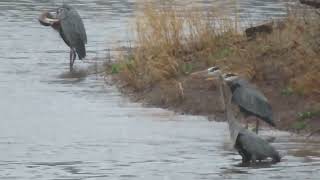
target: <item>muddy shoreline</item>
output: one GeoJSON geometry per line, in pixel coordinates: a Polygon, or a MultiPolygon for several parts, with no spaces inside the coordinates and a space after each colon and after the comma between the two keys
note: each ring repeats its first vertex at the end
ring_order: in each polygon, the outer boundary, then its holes
{"type": "MultiPolygon", "coordinates": [[[[218,89],[217,88],[217,83],[193,78],[189,76],[185,76],[174,80],[163,81],[151,87],[141,90],[137,90],[129,86],[126,82],[122,81],[118,74],[106,74],[110,77],[108,83],[116,86],[122,94],[128,97],[131,101],[138,102],[147,107],[157,107],[170,110],[180,114],[197,115],[206,116],[209,121],[225,121],[223,117],[223,109],[220,102],[218,89]]],[[[303,125],[300,125],[299,112],[303,112],[303,110],[313,107],[317,102],[310,97],[305,97],[297,95],[284,96],[281,92],[281,88],[273,85],[267,82],[255,82],[258,87],[263,91],[268,98],[273,108],[276,125],[276,129],[291,132],[310,138],[314,138],[318,139],[320,136],[320,123],[318,118],[316,117],[307,118],[303,120],[303,125]]],[[[253,117],[249,117],[250,126],[254,127],[256,119],[253,117]]],[[[261,121],[260,121],[263,127],[272,129],[274,128],[261,121]]]]}
{"type": "MultiPolygon", "coordinates": [[[[223,121],[223,109],[220,102],[220,96],[216,83],[199,79],[193,79],[190,74],[197,71],[206,69],[213,66],[219,66],[222,71],[236,73],[257,86],[269,100],[273,110],[274,119],[277,129],[312,135],[320,134],[320,82],[317,78],[320,74],[319,54],[320,24],[313,19],[318,13],[313,10],[296,7],[289,10],[287,16],[281,20],[273,21],[247,28],[242,34],[235,27],[226,22],[219,25],[224,28],[223,34],[218,32],[216,27],[209,23],[215,20],[205,14],[197,14],[189,15],[191,11],[186,9],[183,18],[177,15],[180,11],[173,8],[156,11],[151,5],[146,5],[143,10],[144,16],[136,16],[136,26],[141,28],[136,28],[137,37],[136,48],[124,48],[124,52],[112,62],[106,66],[106,73],[111,75],[112,83],[116,84],[122,93],[129,96],[133,101],[140,102],[146,105],[164,108],[183,114],[187,114],[208,116],[210,120],[223,121]],[[182,25],[187,23],[190,27],[190,33],[185,33],[182,25]],[[301,15],[305,18],[295,18],[301,15]]],[[[250,118],[251,122],[255,121],[254,117],[250,118]]]]}

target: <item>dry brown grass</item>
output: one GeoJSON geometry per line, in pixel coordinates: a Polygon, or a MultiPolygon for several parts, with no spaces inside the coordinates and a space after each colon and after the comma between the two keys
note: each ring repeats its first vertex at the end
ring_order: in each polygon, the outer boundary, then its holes
{"type": "Polygon", "coordinates": [[[227,71],[233,71],[241,74],[256,81],[269,81],[284,88],[289,87],[302,94],[319,96],[320,92],[320,65],[319,61],[320,25],[319,16],[312,11],[300,10],[290,11],[287,17],[281,23],[275,21],[273,25],[274,29],[272,34],[258,36],[255,40],[247,41],[245,36],[236,32],[236,23],[225,18],[216,16],[214,13],[201,11],[195,8],[178,8],[173,5],[171,6],[160,7],[150,3],[145,2],[141,4],[142,13],[136,16],[135,29],[136,40],[134,49],[129,56],[123,56],[119,58],[121,69],[119,75],[120,79],[135,89],[140,90],[150,87],[157,83],[172,79],[178,79],[182,76],[187,75],[191,72],[214,65],[218,65],[227,71]]]}
{"type": "MultiPolygon", "coordinates": [[[[151,3],[144,2],[141,7],[142,11],[142,15],[137,15],[135,24],[136,46],[130,58],[121,58],[122,66],[121,77],[132,86],[138,89],[144,88],[147,86],[151,86],[155,83],[161,81],[166,80],[190,73],[198,64],[212,65],[209,55],[211,56],[231,43],[236,35],[231,23],[226,20],[218,20],[209,12],[202,12],[198,9],[194,8],[178,9],[175,5],[160,7],[151,3]]],[[[219,55],[222,58],[230,53],[229,50],[223,54],[219,55]]]]}
{"type": "MultiPolygon", "coordinates": [[[[320,81],[318,77],[320,77],[320,58],[319,54],[320,46],[320,25],[319,20],[320,16],[313,11],[302,9],[298,10],[296,9],[288,12],[288,17],[280,22],[273,22],[274,29],[272,34],[257,38],[256,40],[245,44],[243,47],[238,48],[242,49],[239,54],[240,59],[235,59],[250,66],[250,69],[249,77],[252,77],[259,81],[276,81],[278,85],[289,86],[293,88],[297,92],[301,94],[308,95],[312,94],[319,95],[320,93],[320,81]]],[[[243,69],[235,63],[231,63],[234,69],[243,69]]]]}

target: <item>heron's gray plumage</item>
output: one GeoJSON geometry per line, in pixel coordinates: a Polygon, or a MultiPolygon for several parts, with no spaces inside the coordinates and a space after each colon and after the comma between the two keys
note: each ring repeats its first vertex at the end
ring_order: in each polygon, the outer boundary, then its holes
{"type": "Polygon", "coordinates": [[[61,37],[64,41],[70,48],[70,65],[69,67],[71,72],[73,70],[73,66],[77,53],[79,59],[83,59],[86,55],[86,50],[85,45],[87,42],[87,38],[85,28],[82,20],[76,9],[66,4],[64,4],[56,10],[55,15],[51,14],[50,12],[46,11],[40,15],[39,20],[40,24],[46,26],[50,26],[57,31],[58,31],[61,37]]]}
{"type": "Polygon", "coordinates": [[[76,10],[72,7],[66,4],[64,4],[61,8],[60,7],[61,11],[59,14],[59,9],[57,16],[60,21],[61,29],[60,35],[64,40],[69,47],[70,45],[70,48],[75,48],[79,58],[80,59],[84,58],[86,56],[86,52],[85,45],[87,42],[87,38],[86,33],[83,22],[80,16],[76,10]]]}
{"type": "MultiPolygon", "coordinates": [[[[242,157],[242,162],[247,162],[259,160],[263,160],[269,157],[275,162],[279,162],[281,158],[279,154],[269,143],[247,129],[245,128],[237,121],[233,107],[236,106],[232,103],[232,99],[233,93],[232,95],[231,88],[227,84],[227,82],[230,82],[230,78],[228,80],[222,76],[221,71],[217,68],[213,67],[206,70],[192,73],[191,75],[194,77],[200,77],[208,79],[206,80],[215,79],[217,76],[219,79],[219,90],[221,95],[222,105],[225,110],[225,118],[228,123],[230,136],[232,143],[232,145],[238,152],[242,157]]],[[[231,79],[235,80],[234,78],[231,79]]]]}
{"type": "Polygon", "coordinates": [[[254,133],[251,132],[246,129],[242,130],[244,131],[239,132],[236,142],[236,146],[235,147],[239,150],[237,151],[242,151],[247,152],[250,157],[246,158],[253,161],[258,160],[264,160],[269,157],[270,157],[275,161],[280,161],[280,156],[278,152],[266,141],[254,133]],[[237,146],[240,145],[240,147],[237,146]]]}
{"type": "Polygon", "coordinates": [[[229,127],[230,135],[231,141],[232,139],[232,144],[242,157],[244,163],[245,162],[260,160],[264,160],[269,157],[275,162],[279,162],[281,158],[279,154],[268,142],[261,138],[257,135],[242,127],[235,117],[235,115],[232,108],[231,99],[233,95],[231,94],[230,90],[225,83],[221,75],[220,80],[221,80],[220,87],[220,92],[223,97],[225,108],[225,117],[227,120],[229,127]]]}
{"type": "Polygon", "coordinates": [[[272,109],[267,99],[263,94],[247,81],[243,79],[238,79],[234,81],[229,83],[232,93],[232,102],[238,105],[242,111],[249,115],[255,115],[269,124],[273,126],[275,126],[273,119],[273,116],[272,109]]]}
{"type": "MultiPolygon", "coordinates": [[[[272,157],[277,155],[278,154],[273,147],[268,144],[268,142],[258,136],[245,128],[239,123],[235,117],[233,111],[232,113],[231,107],[227,107],[229,108],[226,108],[226,116],[229,127],[230,137],[232,145],[239,151],[243,151],[247,152],[250,156],[254,155],[255,159],[258,160],[262,160],[267,158],[268,157],[272,157]]],[[[252,158],[251,156],[250,159],[252,158]]]]}

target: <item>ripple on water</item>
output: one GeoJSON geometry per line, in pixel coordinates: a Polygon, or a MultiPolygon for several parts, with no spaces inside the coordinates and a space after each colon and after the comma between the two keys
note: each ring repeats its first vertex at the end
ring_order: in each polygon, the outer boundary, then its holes
{"type": "Polygon", "coordinates": [[[84,78],[88,75],[88,71],[84,69],[75,69],[72,71],[67,71],[59,75],[58,78],[70,80],[68,79],[80,79],[84,78]]]}
{"type": "Polygon", "coordinates": [[[58,162],[37,162],[29,163],[33,165],[44,166],[58,166],[71,165],[75,165],[82,164],[85,162],[79,161],[62,161],[58,162]]]}
{"type": "MultiPolygon", "coordinates": [[[[0,87],[0,108],[1,112],[0,139],[0,179],[61,179],[134,179],[157,180],[170,179],[181,180],[208,179],[319,179],[320,163],[318,149],[320,149],[319,142],[296,141],[287,134],[283,135],[278,133],[272,134],[277,137],[273,145],[286,155],[279,164],[262,163],[245,166],[240,165],[241,158],[227,142],[227,127],[225,123],[208,122],[204,117],[184,116],[156,108],[144,108],[138,104],[128,103],[114,87],[106,85],[91,74],[101,71],[95,67],[95,63],[102,63],[108,50],[115,46],[124,45],[131,36],[128,32],[127,22],[131,22],[136,4],[134,0],[79,0],[71,2],[79,11],[87,28],[88,38],[87,52],[88,56],[86,61],[75,61],[75,71],[69,73],[68,48],[60,38],[58,34],[49,28],[40,26],[36,20],[41,10],[56,7],[61,4],[61,1],[18,0],[20,1],[2,0],[0,4],[0,12],[2,19],[0,23],[0,87]]],[[[240,2],[240,18],[251,17],[255,20],[260,20],[272,15],[280,17],[283,13],[279,0],[244,0],[240,2]]],[[[208,6],[212,3],[225,5],[227,12],[236,5],[230,1],[204,1],[198,0],[192,2],[208,6]]],[[[182,7],[186,4],[191,5],[190,1],[181,1],[177,5],[182,7]]]]}

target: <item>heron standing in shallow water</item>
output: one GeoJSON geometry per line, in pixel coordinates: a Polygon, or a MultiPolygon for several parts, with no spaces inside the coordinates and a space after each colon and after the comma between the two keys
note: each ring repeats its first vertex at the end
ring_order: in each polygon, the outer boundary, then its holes
{"type": "MultiPolygon", "coordinates": [[[[271,106],[265,96],[255,86],[251,84],[246,80],[232,73],[228,73],[223,76],[224,79],[229,86],[232,93],[232,102],[239,107],[240,111],[245,118],[251,116],[255,116],[274,127],[275,125],[273,118],[273,114],[271,106]]],[[[215,66],[208,69],[214,73],[222,77],[222,73],[219,67],[215,66]]],[[[257,119],[255,130],[257,134],[259,127],[259,122],[257,119]]]]}
{"type": "MultiPolygon", "coordinates": [[[[270,103],[269,103],[267,98],[264,96],[262,92],[258,90],[255,86],[251,84],[246,80],[233,73],[228,73],[224,75],[225,82],[226,81],[229,86],[232,93],[232,102],[237,105],[239,106],[240,110],[244,116],[244,117],[255,116],[272,126],[275,127],[275,124],[273,118],[273,112],[270,103]]],[[[259,125],[259,120],[256,120],[256,126],[255,130],[257,134],[258,133],[259,125]]]]}
{"type": "Polygon", "coordinates": [[[228,123],[229,127],[230,136],[233,146],[238,152],[241,155],[243,163],[254,162],[257,160],[264,160],[268,158],[268,157],[272,158],[272,162],[280,162],[281,157],[277,151],[266,141],[254,133],[241,126],[235,117],[235,113],[233,112],[233,108],[231,103],[232,97],[231,91],[229,87],[227,87],[225,80],[222,75],[218,70],[219,69],[214,67],[207,70],[198,72],[192,74],[192,76],[205,77],[209,80],[215,78],[219,78],[219,84],[223,105],[225,109],[225,117],[228,123]]]}
{"type": "Polygon", "coordinates": [[[63,4],[61,7],[57,8],[56,12],[45,12],[39,17],[39,21],[42,25],[46,26],[50,26],[57,31],[58,31],[61,37],[64,41],[70,48],[70,71],[74,70],[73,69],[73,65],[77,55],[80,60],[86,56],[86,50],[85,45],[87,42],[87,37],[84,25],[82,20],[76,9],[69,5],[63,4]]]}

